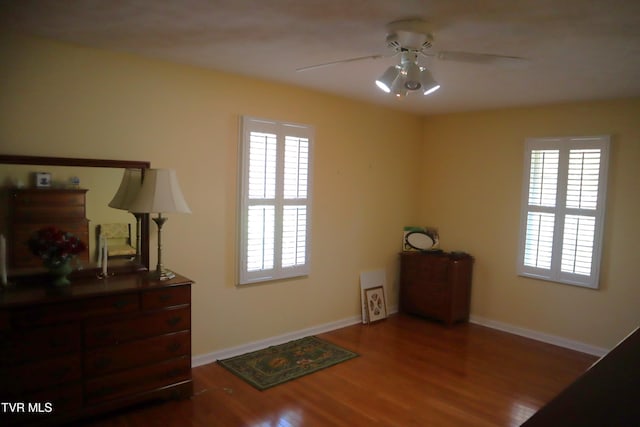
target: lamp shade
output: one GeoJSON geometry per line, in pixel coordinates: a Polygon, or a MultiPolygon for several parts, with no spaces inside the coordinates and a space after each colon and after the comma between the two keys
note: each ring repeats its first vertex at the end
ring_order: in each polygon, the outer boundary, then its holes
{"type": "Polygon", "coordinates": [[[130,205],[135,199],[141,187],[142,181],[142,176],[141,169],[125,169],[120,185],[115,195],[108,205],[113,208],[125,210],[129,210],[130,205]]]}
{"type": "Polygon", "coordinates": [[[390,66],[381,77],[376,80],[376,85],[382,90],[387,93],[391,92],[391,88],[394,81],[398,76],[400,72],[399,67],[395,66],[390,66]]]}
{"type": "Polygon", "coordinates": [[[139,192],[136,198],[129,207],[130,211],[136,213],[192,213],[184,198],[179,185],[175,171],[172,169],[146,169],[143,182],[139,192]]]}
{"type": "Polygon", "coordinates": [[[403,97],[407,95],[408,91],[405,84],[406,78],[404,74],[400,73],[398,77],[394,82],[391,89],[392,94],[396,96],[397,97],[403,97]]]}
{"type": "Polygon", "coordinates": [[[421,88],[424,95],[428,95],[434,92],[440,88],[440,84],[437,83],[428,69],[424,68],[420,74],[421,88]]]}

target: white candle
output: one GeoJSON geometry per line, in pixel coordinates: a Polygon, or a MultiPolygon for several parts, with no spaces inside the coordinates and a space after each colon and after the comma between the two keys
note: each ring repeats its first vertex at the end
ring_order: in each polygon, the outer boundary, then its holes
{"type": "Polygon", "coordinates": [[[103,254],[102,261],[102,272],[103,276],[107,277],[107,269],[108,251],[108,247],[106,239],[105,238],[102,256],[103,254]]]}
{"type": "Polygon", "coordinates": [[[98,248],[97,265],[98,269],[102,267],[103,249],[104,245],[104,238],[105,237],[101,236],[99,237],[98,248]]]}
{"type": "Polygon", "coordinates": [[[6,240],[4,235],[0,234],[0,272],[2,286],[7,284],[7,278],[6,255],[6,240]]]}

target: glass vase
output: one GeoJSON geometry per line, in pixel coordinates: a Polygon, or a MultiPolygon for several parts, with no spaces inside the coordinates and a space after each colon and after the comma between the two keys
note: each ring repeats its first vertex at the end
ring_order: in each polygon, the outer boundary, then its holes
{"type": "Polygon", "coordinates": [[[54,267],[50,267],[49,270],[53,278],[51,283],[55,286],[67,286],[71,283],[68,276],[73,270],[69,259],[59,264],[54,267]]]}

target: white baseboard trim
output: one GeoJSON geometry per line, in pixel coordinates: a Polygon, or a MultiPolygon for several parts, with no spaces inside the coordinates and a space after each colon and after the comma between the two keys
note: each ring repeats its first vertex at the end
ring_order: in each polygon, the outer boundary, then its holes
{"type": "Polygon", "coordinates": [[[362,322],[361,316],[354,316],[352,317],[308,328],[245,344],[212,352],[207,354],[192,357],[192,367],[199,366],[214,362],[218,360],[236,356],[261,349],[271,346],[285,343],[297,339],[330,331],[357,324],[362,322]]]}
{"type": "Polygon", "coordinates": [[[604,356],[609,350],[603,348],[553,335],[540,332],[497,321],[477,316],[470,316],[470,322],[476,324],[505,332],[521,336],[554,345],[585,353],[600,357],[604,356]]]}

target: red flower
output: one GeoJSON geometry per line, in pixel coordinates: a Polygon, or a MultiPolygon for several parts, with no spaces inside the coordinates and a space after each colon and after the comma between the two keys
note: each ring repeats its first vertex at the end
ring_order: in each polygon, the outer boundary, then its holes
{"type": "Polygon", "coordinates": [[[49,226],[39,230],[29,239],[28,245],[33,254],[41,258],[46,266],[50,268],[55,267],[73,258],[75,255],[84,251],[86,247],[82,241],[72,234],[61,230],[53,226],[49,226]]]}

